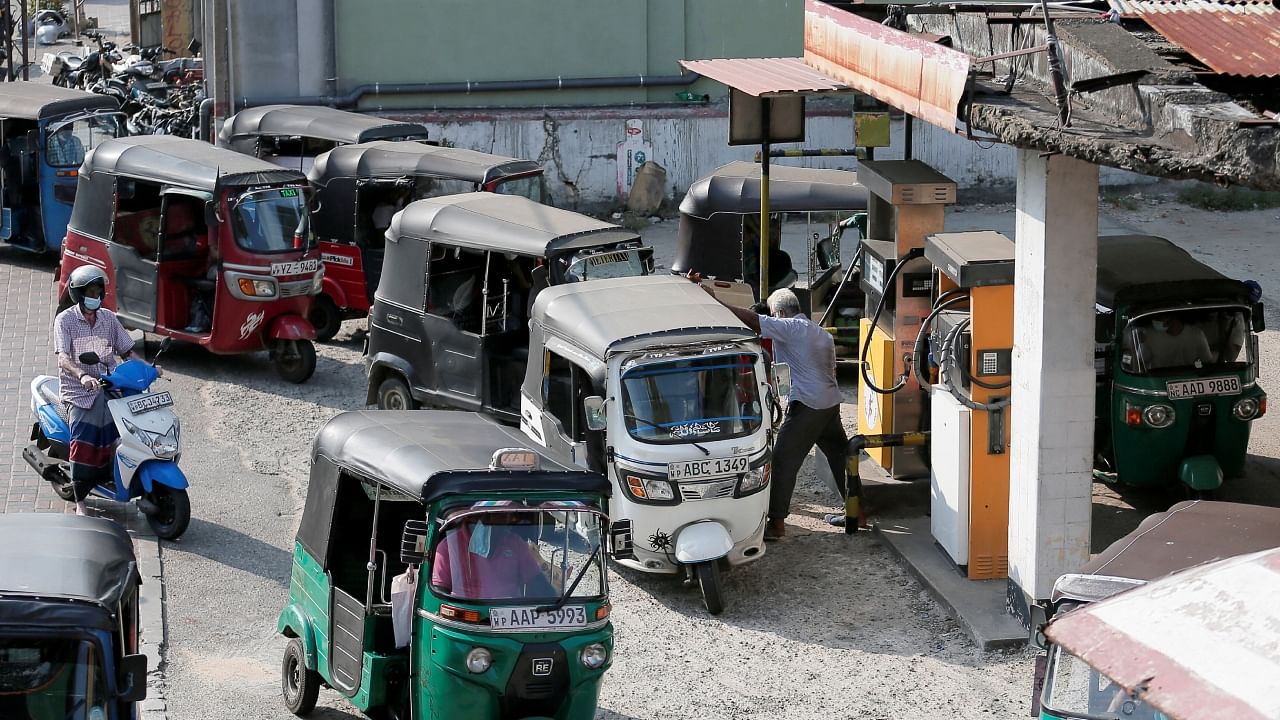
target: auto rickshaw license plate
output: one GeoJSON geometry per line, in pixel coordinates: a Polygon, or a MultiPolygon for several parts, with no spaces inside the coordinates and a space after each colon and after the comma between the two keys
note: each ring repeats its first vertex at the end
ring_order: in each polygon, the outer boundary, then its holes
{"type": "Polygon", "coordinates": [[[695,478],[707,478],[731,475],[746,472],[749,468],[749,458],[745,455],[731,457],[713,458],[701,460],[669,463],[668,472],[670,480],[685,480],[695,478]]]}
{"type": "Polygon", "coordinates": [[[315,259],[309,259],[300,261],[271,263],[271,272],[272,276],[287,276],[314,273],[319,267],[319,260],[315,259]]]}
{"type": "Polygon", "coordinates": [[[1186,381],[1172,382],[1167,383],[1167,391],[1170,399],[1178,399],[1187,397],[1217,395],[1232,395],[1241,393],[1240,383],[1238,377],[1229,376],[1186,381]]]}
{"type": "Polygon", "coordinates": [[[495,628],[506,629],[549,628],[580,628],[586,625],[585,606],[566,606],[556,610],[540,612],[535,607],[506,607],[494,608],[490,614],[490,625],[495,628]]]}
{"type": "Polygon", "coordinates": [[[136,415],[160,408],[174,405],[172,398],[168,391],[156,393],[147,395],[128,401],[127,406],[130,412],[136,415]]]}

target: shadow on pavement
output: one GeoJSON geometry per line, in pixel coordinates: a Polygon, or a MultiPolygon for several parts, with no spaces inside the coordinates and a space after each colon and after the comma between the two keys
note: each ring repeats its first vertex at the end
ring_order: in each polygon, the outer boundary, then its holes
{"type": "Polygon", "coordinates": [[[215,523],[193,518],[189,528],[179,540],[173,543],[166,543],[166,548],[171,548],[206,558],[243,572],[249,573],[274,582],[282,588],[287,588],[290,577],[292,557],[288,552],[238,531],[215,523]]]}

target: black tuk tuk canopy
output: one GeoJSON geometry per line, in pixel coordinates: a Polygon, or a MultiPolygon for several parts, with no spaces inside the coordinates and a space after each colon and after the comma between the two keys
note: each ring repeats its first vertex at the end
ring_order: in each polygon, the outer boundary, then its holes
{"type": "Polygon", "coordinates": [[[408,238],[431,242],[439,242],[482,250],[514,253],[541,258],[554,251],[641,240],[639,235],[624,228],[577,213],[544,205],[522,196],[475,192],[417,200],[395,215],[386,237],[393,242],[408,238]]]}
{"type": "MultiPolygon", "coordinates": [[[[770,164],[769,201],[770,212],[862,211],[867,208],[868,192],[858,181],[856,172],[840,170],[809,168],[770,164]]],[[[760,187],[761,167],[759,163],[739,161],[721,167],[691,185],[679,207],[681,214],[706,219],[718,213],[743,214],[758,214],[760,210],[760,187]]]]}
{"type": "Polygon", "coordinates": [[[1216,301],[1247,302],[1249,291],[1242,281],[1231,279],[1193,257],[1190,253],[1164,238],[1140,235],[1117,235],[1098,237],[1097,304],[1113,310],[1121,303],[1153,304],[1191,300],[1209,302],[1216,301]]]}
{"type": "Polygon", "coordinates": [[[9,82],[0,84],[0,118],[11,118],[31,120],[43,120],[76,112],[100,110],[107,111],[119,111],[119,101],[107,95],[60,87],[50,84],[30,82],[9,82]]]}
{"type": "Polygon", "coordinates": [[[352,144],[381,139],[414,139],[425,140],[428,136],[427,128],[419,124],[388,119],[321,106],[267,105],[243,110],[228,118],[219,134],[219,145],[239,148],[236,141],[255,138],[260,135],[277,136],[300,136],[320,139],[342,144],[352,144]]]}
{"type": "Polygon", "coordinates": [[[539,293],[531,311],[532,321],[549,332],[603,359],[609,351],[707,341],[737,341],[754,339],[756,335],[731,312],[697,285],[684,278],[672,276],[640,276],[571,283],[549,287],[539,293]]]}
{"type": "Polygon", "coordinates": [[[24,513],[0,515],[0,624],[46,626],[85,627],[113,630],[115,607],[128,590],[140,582],[131,539],[123,528],[111,520],[60,514],[24,513]]]}
{"type": "Polygon", "coordinates": [[[476,413],[452,411],[370,411],[343,412],[325,424],[315,436],[312,451],[312,482],[327,481],[316,474],[317,459],[326,459],[332,466],[378,482],[429,504],[448,495],[491,492],[562,491],[609,495],[610,482],[601,475],[558,460],[516,430],[476,413]],[[540,456],[539,471],[489,471],[494,450],[510,447],[527,448],[540,456]]]}
{"type": "Polygon", "coordinates": [[[259,159],[192,139],[159,135],[147,135],[107,140],[87,153],[80,175],[82,179],[96,172],[107,172],[146,181],[191,188],[213,193],[220,186],[270,185],[291,182],[306,183],[304,174],[259,159]]]}
{"type": "Polygon", "coordinates": [[[490,154],[467,149],[415,143],[376,141],[338,147],[318,156],[308,176],[313,185],[322,188],[335,178],[395,178],[407,176],[428,176],[458,179],[482,185],[509,177],[541,172],[542,168],[537,162],[490,154]]]}

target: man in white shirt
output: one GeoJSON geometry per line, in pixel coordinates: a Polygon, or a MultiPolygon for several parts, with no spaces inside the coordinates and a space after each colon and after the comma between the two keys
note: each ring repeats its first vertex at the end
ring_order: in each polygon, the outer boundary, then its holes
{"type": "MultiPolygon", "coordinates": [[[[774,447],[766,539],[777,539],[785,536],[785,519],[788,514],[798,472],[805,458],[815,444],[824,452],[834,478],[846,479],[847,441],[840,415],[841,393],[836,379],[834,342],[830,334],[803,314],[797,297],[790,289],[778,289],[768,296],[769,316],[722,303],[746,325],[763,337],[773,340],[773,361],[785,363],[791,368],[791,391],[786,403],[786,416],[778,431],[774,447]]],[[[688,278],[700,283],[700,275],[691,271],[688,278]]]]}

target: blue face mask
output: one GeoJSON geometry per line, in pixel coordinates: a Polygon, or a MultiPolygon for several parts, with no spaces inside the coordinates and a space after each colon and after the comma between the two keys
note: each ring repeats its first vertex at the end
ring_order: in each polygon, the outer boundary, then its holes
{"type": "Polygon", "coordinates": [[[469,552],[478,556],[487,558],[491,550],[491,528],[479,520],[474,527],[469,544],[469,552]]]}
{"type": "Polygon", "coordinates": [[[102,303],[101,298],[87,297],[87,296],[83,298],[83,305],[86,310],[95,311],[99,309],[102,303]]]}

